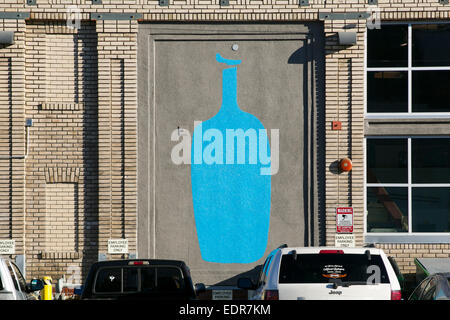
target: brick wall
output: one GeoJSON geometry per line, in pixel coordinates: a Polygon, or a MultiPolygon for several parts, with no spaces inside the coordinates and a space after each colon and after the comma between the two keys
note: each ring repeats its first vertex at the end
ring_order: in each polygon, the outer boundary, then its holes
{"type": "Polygon", "coordinates": [[[336,207],[353,207],[354,213],[354,233],[357,246],[361,246],[363,242],[363,214],[364,209],[363,188],[364,165],[363,160],[364,153],[363,146],[364,124],[364,43],[365,21],[357,20],[353,21],[325,21],[325,56],[326,70],[325,83],[326,91],[325,95],[326,115],[326,192],[326,245],[334,247],[335,241],[334,237],[336,230],[336,207]],[[352,46],[339,46],[337,32],[341,31],[352,31],[357,32],[357,44],[352,46]],[[345,157],[351,158],[354,168],[349,172],[339,172],[339,160],[345,157]],[[333,130],[331,121],[340,121],[342,125],[342,130],[333,130]],[[348,25],[352,25],[354,27],[343,29],[348,25]]]}
{"type": "MultiPolygon", "coordinates": [[[[136,81],[137,20],[90,20],[90,12],[137,12],[142,14],[142,21],[155,22],[172,21],[277,21],[282,22],[317,21],[319,12],[351,12],[369,10],[368,0],[310,0],[308,6],[300,6],[296,0],[230,0],[230,6],[220,6],[219,0],[170,0],[168,8],[159,6],[157,1],[138,0],[134,1],[104,0],[98,6],[90,1],[36,0],[36,5],[27,5],[25,0],[0,0],[0,10],[30,12],[30,20],[0,19],[0,30],[15,31],[15,44],[0,49],[0,239],[16,239],[16,254],[27,254],[27,277],[50,275],[56,278],[79,269],[85,273],[91,262],[97,260],[99,252],[107,253],[107,240],[111,238],[128,238],[131,253],[136,250],[136,107],[137,86],[136,81]],[[63,193],[68,184],[77,189],[77,197],[73,199],[77,207],[74,224],[78,229],[76,249],[65,252],[43,250],[46,246],[48,210],[51,206],[46,195],[63,193]],[[79,30],[66,27],[67,11],[75,4],[80,10],[83,21],[79,30]],[[27,141],[24,122],[27,117],[34,119],[34,126],[29,129],[29,155],[24,159],[27,141]]],[[[325,49],[326,61],[326,192],[326,245],[334,244],[336,206],[353,206],[355,210],[355,230],[357,245],[363,244],[363,169],[364,103],[363,80],[365,20],[324,20],[326,43],[325,49]],[[343,48],[337,44],[336,31],[357,31],[357,45],[343,48]],[[349,173],[338,173],[335,162],[345,156],[352,158],[354,169],[349,173]],[[342,122],[342,131],[331,131],[331,123],[334,119],[342,122]]],[[[449,18],[450,6],[439,4],[437,0],[405,1],[378,0],[381,20],[440,20],[449,18]]],[[[449,244],[383,244],[382,248],[396,257],[404,271],[413,272],[412,258],[429,255],[450,256],[449,244]]]]}
{"type": "Polygon", "coordinates": [[[86,267],[84,261],[95,261],[97,257],[97,226],[98,222],[97,203],[98,186],[97,177],[97,75],[97,42],[94,24],[85,23],[75,35],[73,29],[65,27],[65,21],[48,23],[41,21],[29,21],[26,26],[26,66],[25,70],[26,82],[26,118],[33,118],[33,125],[30,129],[29,152],[26,162],[26,229],[27,277],[48,275],[56,279],[67,273],[67,270],[86,267]],[[57,228],[70,225],[75,232],[70,241],[67,233],[57,228]],[[71,221],[62,222],[57,218],[58,214],[70,216],[71,221]],[[69,243],[60,242],[58,246],[53,245],[56,240],[64,236],[69,243]],[[70,199],[63,200],[67,195],[73,202],[73,208],[64,209],[70,199]],[[57,208],[61,201],[67,203],[57,208]]]}
{"type": "Polygon", "coordinates": [[[25,234],[24,225],[24,202],[25,198],[24,179],[25,134],[24,123],[25,81],[25,63],[24,59],[25,53],[25,22],[18,20],[6,20],[0,19],[0,31],[15,31],[15,41],[13,45],[0,45],[0,126],[0,233],[0,239],[14,239],[16,243],[16,254],[23,254],[25,234]]]}
{"type": "MultiPolygon", "coordinates": [[[[99,173],[99,251],[107,253],[107,240],[125,238],[129,240],[129,252],[136,252],[136,168],[137,122],[136,116],[137,110],[137,63],[136,48],[137,25],[136,21],[98,21],[96,27],[98,38],[98,72],[99,86],[98,90],[99,122],[103,124],[99,128],[99,165],[101,169],[99,173]]],[[[115,255],[110,258],[121,258],[115,255]]]]}
{"type": "Polygon", "coordinates": [[[398,264],[400,269],[406,274],[411,274],[415,273],[416,269],[414,261],[415,258],[450,258],[450,244],[378,244],[377,247],[382,248],[387,255],[393,256],[398,264]]]}
{"type": "Polygon", "coordinates": [[[46,186],[46,196],[45,200],[46,204],[45,227],[45,252],[76,252],[78,248],[79,225],[78,218],[78,195],[77,184],[73,183],[48,183],[46,186]]]}

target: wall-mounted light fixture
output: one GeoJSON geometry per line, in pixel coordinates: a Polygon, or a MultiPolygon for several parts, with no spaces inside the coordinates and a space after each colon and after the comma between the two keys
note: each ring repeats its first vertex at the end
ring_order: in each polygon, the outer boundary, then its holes
{"type": "Polygon", "coordinates": [[[3,44],[10,45],[14,44],[14,32],[12,31],[0,31],[0,44],[3,44]]]}
{"type": "Polygon", "coordinates": [[[356,32],[344,31],[346,32],[338,32],[339,45],[355,45],[357,40],[357,36],[356,32]]]}

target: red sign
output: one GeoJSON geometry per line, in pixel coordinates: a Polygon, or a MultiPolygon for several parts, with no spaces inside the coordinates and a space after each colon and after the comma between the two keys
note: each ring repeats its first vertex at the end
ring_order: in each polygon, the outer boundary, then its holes
{"type": "Polygon", "coordinates": [[[337,233],[352,233],[353,231],[353,208],[349,207],[342,207],[336,209],[336,219],[337,233]]]}

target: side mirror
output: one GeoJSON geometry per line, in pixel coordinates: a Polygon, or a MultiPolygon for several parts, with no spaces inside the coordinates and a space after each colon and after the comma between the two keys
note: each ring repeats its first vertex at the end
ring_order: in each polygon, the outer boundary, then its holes
{"type": "Polygon", "coordinates": [[[202,293],[206,291],[206,288],[204,284],[202,283],[198,283],[196,284],[195,285],[195,291],[196,295],[200,295],[198,294],[202,293]]]}
{"type": "Polygon", "coordinates": [[[239,287],[237,288],[249,290],[254,290],[256,286],[255,285],[250,278],[240,278],[239,277],[237,285],[239,287]]]}
{"type": "Polygon", "coordinates": [[[32,292],[42,290],[44,287],[44,282],[40,279],[32,279],[30,283],[26,286],[28,292],[32,292]]]}

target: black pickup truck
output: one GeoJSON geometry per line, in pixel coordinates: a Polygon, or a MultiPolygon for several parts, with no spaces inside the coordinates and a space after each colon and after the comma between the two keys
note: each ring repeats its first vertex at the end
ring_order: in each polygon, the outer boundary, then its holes
{"type": "Polygon", "coordinates": [[[94,263],[91,267],[82,290],[81,299],[134,299],[157,300],[195,300],[200,292],[205,291],[205,286],[202,284],[193,285],[189,269],[184,261],[170,260],[138,259],[140,260],[121,260],[103,261],[94,263]]]}

